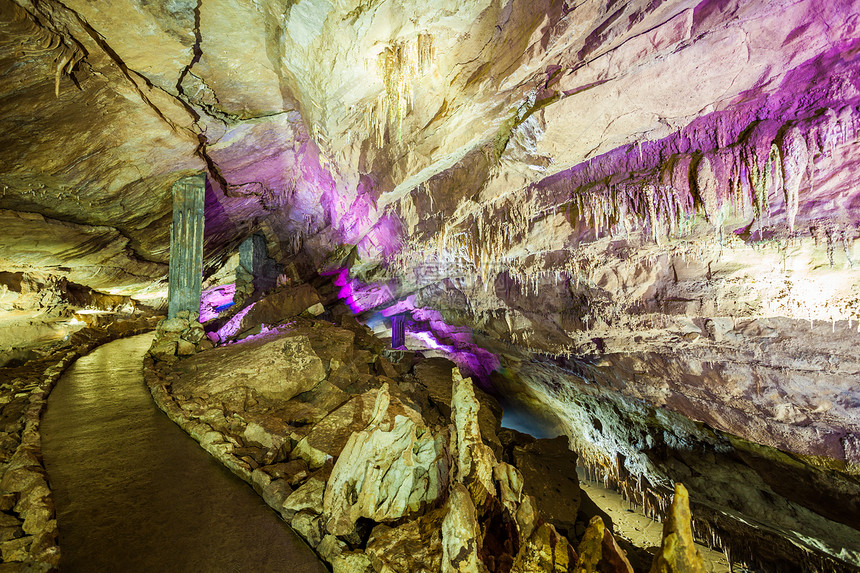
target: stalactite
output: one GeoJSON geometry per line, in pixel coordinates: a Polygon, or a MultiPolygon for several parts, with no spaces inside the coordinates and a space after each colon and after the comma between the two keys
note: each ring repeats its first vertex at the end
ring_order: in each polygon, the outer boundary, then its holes
{"type": "Polygon", "coordinates": [[[386,128],[394,131],[399,142],[402,138],[403,120],[412,109],[415,90],[420,78],[428,72],[435,56],[434,42],[432,34],[422,33],[415,38],[399,41],[388,46],[379,54],[374,63],[377,74],[383,84],[383,90],[374,102],[368,106],[366,117],[366,130],[373,135],[378,148],[383,147],[386,128]]]}

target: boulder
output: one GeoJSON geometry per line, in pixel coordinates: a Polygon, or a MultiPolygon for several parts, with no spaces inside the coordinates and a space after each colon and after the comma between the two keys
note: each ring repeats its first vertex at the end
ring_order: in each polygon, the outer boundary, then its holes
{"type": "Polygon", "coordinates": [[[152,357],[154,359],[158,361],[167,361],[175,357],[177,352],[177,341],[166,341],[157,342],[150,348],[149,353],[152,357]]]}
{"type": "Polygon", "coordinates": [[[34,536],[25,536],[0,543],[0,556],[2,556],[2,561],[6,563],[13,562],[18,562],[26,560],[28,556],[28,550],[34,540],[34,536]]]}
{"type": "Polygon", "coordinates": [[[254,304],[250,311],[243,317],[239,329],[239,333],[260,324],[273,325],[278,324],[289,318],[297,316],[308,309],[320,303],[319,295],[311,285],[304,283],[297,286],[283,289],[263,298],[254,304]]]}
{"type": "Polygon", "coordinates": [[[239,389],[253,389],[258,397],[269,401],[284,402],[303,392],[310,390],[325,378],[326,373],[321,360],[314,352],[306,336],[286,336],[268,340],[251,342],[215,349],[204,354],[198,354],[182,362],[177,368],[179,376],[172,386],[174,394],[193,396],[205,393],[213,397],[239,389]]]}
{"type": "MultiPolygon", "coordinates": [[[[339,456],[351,435],[366,428],[371,420],[375,404],[380,390],[371,390],[347,401],[315,425],[306,438],[309,445],[332,456],[339,456]]],[[[381,421],[380,426],[388,428],[392,427],[395,417],[399,415],[409,418],[417,425],[422,425],[422,419],[418,413],[402,404],[398,399],[391,397],[385,414],[381,421]]]]}
{"type": "Polygon", "coordinates": [[[441,570],[442,556],[442,523],[446,512],[442,509],[438,509],[416,519],[396,527],[391,527],[381,524],[374,528],[367,543],[366,553],[376,571],[391,571],[397,573],[436,573],[441,570]]]}
{"type": "Polygon", "coordinates": [[[445,454],[446,448],[446,435],[434,436],[428,429],[418,425],[409,417],[396,414],[390,428],[382,425],[388,411],[390,397],[387,388],[383,387],[378,393],[371,420],[366,429],[352,434],[334,466],[325,494],[324,505],[328,532],[337,535],[349,534],[360,517],[369,518],[377,522],[393,521],[415,512],[442,495],[447,484],[448,466],[445,454]]]}
{"type": "Polygon", "coordinates": [[[562,436],[552,439],[540,439],[524,445],[512,447],[512,462],[521,473],[524,481],[523,490],[526,494],[534,496],[538,510],[547,520],[555,525],[561,532],[569,537],[573,536],[580,506],[580,489],[576,470],[577,455],[569,450],[567,437],[562,436]]]}
{"type": "Polygon", "coordinates": [[[321,516],[313,511],[303,510],[294,516],[290,522],[291,527],[303,537],[308,543],[312,547],[316,548],[322,540],[324,533],[324,529],[321,516]]]}
{"type": "Polygon", "coordinates": [[[452,485],[449,498],[445,507],[445,515],[442,525],[442,565],[441,572],[446,573],[472,573],[487,572],[486,568],[479,558],[478,553],[480,546],[480,526],[478,522],[477,513],[471,494],[461,482],[452,485]]]}
{"type": "MultiPolygon", "coordinates": [[[[456,366],[453,362],[445,358],[435,357],[419,361],[414,368],[414,374],[419,383],[426,388],[430,399],[433,403],[445,416],[449,416],[453,398],[452,394],[451,373],[456,366]]],[[[473,386],[473,392],[480,406],[477,412],[478,422],[483,438],[495,448],[501,448],[501,443],[497,435],[501,428],[502,409],[497,400],[479,388],[473,386]]]]}
{"type": "Polygon", "coordinates": [[[333,573],[374,573],[375,570],[371,563],[371,559],[364,553],[360,551],[345,551],[333,558],[331,562],[333,573]]]}
{"type": "Polygon", "coordinates": [[[590,522],[578,548],[578,556],[574,573],[635,573],[625,554],[618,546],[610,531],[606,528],[600,516],[595,516],[590,522]]]}
{"type": "Polygon", "coordinates": [[[188,323],[187,319],[176,317],[166,319],[160,322],[157,327],[157,334],[166,333],[180,333],[188,327],[188,323]]]}
{"type": "Polygon", "coordinates": [[[334,410],[349,399],[350,395],[337,387],[327,380],[323,380],[312,389],[285,403],[279,403],[275,412],[281,420],[299,427],[307,428],[302,437],[308,433],[312,425],[317,423],[334,410]]]}
{"type": "Polygon", "coordinates": [[[347,545],[337,537],[327,533],[316,548],[317,552],[325,561],[330,563],[347,549],[347,545]]]}
{"type": "Polygon", "coordinates": [[[321,303],[317,303],[305,309],[305,313],[310,316],[316,317],[321,315],[325,312],[325,308],[321,303]]]}
{"type": "Polygon", "coordinates": [[[503,462],[501,462],[493,468],[493,476],[498,485],[499,497],[500,502],[505,506],[512,515],[515,514],[522,498],[523,482],[523,477],[520,471],[515,467],[503,462]]]}
{"type": "Polygon", "coordinates": [[[452,370],[453,388],[451,406],[451,417],[455,427],[456,437],[456,480],[466,485],[472,493],[475,503],[480,505],[486,495],[495,496],[496,490],[493,479],[493,468],[497,464],[492,450],[483,443],[477,415],[480,406],[477,401],[471,379],[462,377],[456,367],[452,370]]]}
{"type": "Polygon", "coordinates": [[[277,449],[283,447],[289,438],[286,431],[288,427],[278,420],[273,420],[274,424],[269,424],[265,427],[257,422],[249,422],[242,435],[244,441],[248,444],[270,449],[277,449]]]}
{"type": "Polygon", "coordinates": [[[298,459],[287,462],[269,465],[261,467],[260,470],[265,472],[270,475],[273,479],[284,479],[293,486],[304,481],[310,474],[308,465],[306,461],[302,459],[298,459]]]}
{"type": "Polygon", "coordinates": [[[194,354],[196,350],[195,344],[187,340],[183,339],[176,340],[176,354],[180,356],[189,356],[194,354]]]}
{"type": "MultiPolygon", "coordinates": [[[[286,480],[279,479],[271,481],[262,487],[262,496],[267,505],[275,509],[281,508],[286,500],[292,493],[293,490],[291,486],[286,480]]],[[[261,470],[255,470],[256,473],[261,470]]]]}
{"type": "Polygon", "coordinates": [[[512,568],[510,573],[568,573],[576,561],[576,554],[567,539],[560,535],[551,524],[542,523],[531,535],[523,545],[512,568]]]}
{"type": "Polygon", "coordinates": [[[303,510],[306,510],[314,514],[321,514],[323,511],[323,497],[326,485],[324,481],[316,478],[312,477],[287,497],[282,506],[282,513],[290,517],[303,510]]]}
{"type": "Polygon", "coordinates": [[[311,446],[308,442],[307,438],[303,438],[297,443],[295,448],[291,451],[291,458],[294,460],[302,460],[306,462],[311,470],[315,470],[321,468],[329,458],[328,454],[311,446]]]}

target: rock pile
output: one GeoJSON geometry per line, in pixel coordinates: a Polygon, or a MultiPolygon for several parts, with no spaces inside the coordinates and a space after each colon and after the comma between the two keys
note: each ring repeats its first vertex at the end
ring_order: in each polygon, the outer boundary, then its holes
{"type": "MultiPolygon", "coordinates": [[[[403,572],[630,572],[635,571],[604,521],[597,517],[586,525],[578,524],[579,492],[576,476],[546,476],[548,487],[526,487],[526,480],[541,481],[541,473],[569,471],[575,458],[559,459],[564,446],[551,440],[515,439],[500,427],[500,408],[493,398],[477,389],[453,364],[411,352],[385,355],[382,343],[344,308],[329,307],[325,320],[311,317],[303,305],[267,305],[266,319],[271,333],[178,359],[156,361],[156,352],[147,359],[146,380],[159,406],[215,457],[248,482],[338,573],[403,572]],[[289,308],[288,316],[275,316],[278,308],[289,308]],[[574,537],[582,539],[575,550],[574,537]]],[[[676,539],[664,547],[659,571],[698,572],[702,567],[667,569],[674,548],[688,546],[676,539]]],[[[183,334],[188,326],[178,324],[162,331],[183,334]]],[[[671,535],[689,533],[688,529],[674,528],[671,535]]],[[[319,304],[317,297],[303,297],[310,304],[319,304]]]]}
{"type": "Polygon", "coordinates": [[[57,526],[53,502],[41,456],[41,441],[38,428],[41,414],[49,392],[60,375],[76,357],[76,352],[67,350],[46,364],[29,366],[30,373],[21,373],[2,384],[3,396],[2,423],[0,430],[0,510],[0,555],[11,571],[26,567],[31,571],[50,571],[58,565],[60,553],[57,544],[57,526]]]}
{"type": "Polygon", "coordinates": [[[199,351],[214,347],[212,343],[207,337],[202,324],[198,322],[199,314],[181,310],[176,317],[162,320],[156,328],[156,337],[148,353],[156,360],[174,362],[177,356],[189,356],[199,351]]]}

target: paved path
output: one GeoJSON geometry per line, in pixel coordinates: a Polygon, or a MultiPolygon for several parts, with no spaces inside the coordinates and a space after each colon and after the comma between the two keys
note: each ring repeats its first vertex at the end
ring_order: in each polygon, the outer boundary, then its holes
{"type": "Polygon", "coordinates": [[[141,375],[142,358],[152,340],[149,334],[108,343],[82,358],[65,373],[50,396],[42,424],[44,458],[57,509],[63,572],[139,572],[180,573],[255,572],[322,573],[326,570],[311,550],[248,485],[214,460],[155,406],[141,375]]]}

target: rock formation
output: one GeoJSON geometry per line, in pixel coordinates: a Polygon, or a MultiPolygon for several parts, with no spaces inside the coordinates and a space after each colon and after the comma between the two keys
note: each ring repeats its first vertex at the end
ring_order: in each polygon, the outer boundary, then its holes
{"type": "Polygon", "coordinates": [[[663,542],[649,573],[696,573],[704,570],[704,564],[701,556],[694,545],[688,495],[687,491],[682,484],[676,484],[672,503],[664,521],[663,542]]]}
{"type": "MultiPolygon", "coordinates": [[[[88,321],[111,320],[144,307],[160,313],[166,306],[173,182],[206,171],[203,285],[221,301],[163,326],[153,356],[179,364],[207,354],[209,344],[266,335],[280,304],[301,305],[299,327],[325,370],[326,392],[304,391],[284,404],[309,467],[324,468],[321,441],[298,430],[331,414],[329,408],[388,383],[392,398],[420,414],[427,428],[449,423],[449,387],[426,361],[416,370],[405,352],[402,360],[341,352],[368,334],[352,326],[324,351],[307,320],[324,316],[336,296],[373,326],[403,320],[408,344],[446,351],[481,387],[542,411],[564,432],[582,465],[655,515],[666,512],[673,483],[685,483],[700,538],[724,539],[737,560],[754,565],[832,570],[860,567],[860,408],[855,381],[860,370],[860,290],[857,195],[860,100],[857,0],[741,2],[737,0],[435,1],[173,1],[0,0],[0,226],[0,363],[34,360],[88,321]],[[248,240],[267,250],[263,284],[237,253],[248,240]],[[323,283],[320,273],[335,285],[307,307],[301,282],[323,283]],[[298,290],[274,302],[264,293],[287,285],[298,290]],[[197,325],[219,314],[203,339],[197,325]]],[[[489,457],[516,467],[486,416],[493,404],[479,410],[475,466],[456,460],[479,515],[484,495],[503,497],[489,457]]],[[[324,545],[341,563],[367,563],[382,557],[359,557],[330,540],[324,545]]],[[[231,407],[268,400],[247,387],[224,398],[231,407]]]]}
{"type": "MultiPolygon", "coordinates": [[[[351,315],[339,303],[325,311],[327,316],[342,315],[342,327],[327,319],[309,317],[294,305],[286,308],[270,332],[186,357],[149,355],[146,377],[157,403],[207,450],[252,486],[337,571],[387,572],[440,571],[528,573],[589,571],[632,573],[633,567],[600,516],[592,517],[586,529],[578,514],[580,493],[575,472],[576,456],[566,448],[565,439],[541,440],[498,429],[494,399],[485,396],[449,361],[449,402],[437,404],[425,398],[439,379],[428,377],[426,364],[441,368],[441,359],[416,356],[389,363],[365,357],[382,347],[367,329],[350,321],[351,315]],[[482,410],[505,459],[498,459],[479,422],[482,410]],[[362,364],[341,380],[343,364],[362,364]],[[271,375],[290,388],[273,389],[267,376],[271,375]],[[547,487],[574,501],[552,499],[547,487]],[[367,375],[371,365],[390,374],[367,375]],[[258,367],[263,376],[249,376],[247,368],[258,367]],[[305,380],[309,383],[298,393],[295,386],[305,380]]],[[[654,564],[677,563],[692,546],[691,519],[685,491],[680,485],[666,524],[664,546],[654,564]]],[[[267,298],[279,301],[283,294],[274,291],[267,298]]]]}

